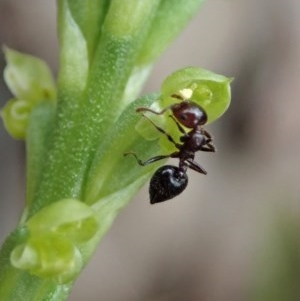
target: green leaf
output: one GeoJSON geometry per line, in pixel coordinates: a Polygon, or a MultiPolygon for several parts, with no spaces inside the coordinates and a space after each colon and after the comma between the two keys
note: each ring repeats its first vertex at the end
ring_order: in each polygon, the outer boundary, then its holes
{"type": "Polygon", "coordinates": [[[156,12],[156,9],[159,3],[159,0],[146,1],[134,0],[112,0],[110,6],[108,13],[106,17],[104,25],[106,30],[113,36],[117,38],[122,38],[131,37],[135,35],[140,32],[141,28],[145,25],[145,21],[151,20],[154,15],[153,13],[156,12]]]}
{"type": "Polygon", "coordinates": [[[78,1],[68,0],[68,5],[73,19],[77,24],[86,40],[89,54],[89,59],[91,62],[96,45],[101,33],[102,22],[103,23],[109,6],[110,0],[92,0],[78,1]]]}
{"type": "MultiPolygon", "coordinates": [[[[119,118],[102,139],[101,144],[96,153],[93,161],[90,167],[85,185],[84,196],[84,202],[92,204],[107,196],[116,192],[133,183],[136,179],[141,178],[155,168],[155,164],[141,168],[133,158],[125,157],[122,155],[126,152],[131,151],[137,152],[145,157],[150,156],[159,151],[159,145],[155,142],[145,141],[134,128],[136,124],[140,119],[140,115],[136,111],[136,107],[148,106],[158,98],[158,94],[150,94],[139,98],[129,105],[119,118]]],[[[124,199],[128,197],[124,193],[124,199]]]]}
{"type": "Polygon", "coordinates": [[[141,65],[143,66],[151,64],[169,45],[172,41],[182,30],[187,24],[193,16],[197,13],[200,6],[204,1],[202,0],[161,0],[154,19],[153,20],[147,38],[144,43],[137,60],[137,65],[141,65]]]}
{"type": "Polygon", "coordinates": [[[89,67],[88,43],[79,25],[74,18],[70,9],[68,0],[60,0],[58,3],[58,23],[60,47],[60,68],[58,82],[59,88],[64,91],[64,95],[68,94],[75,95],[82,92],[85,87],[88,75],[89,67]]]}

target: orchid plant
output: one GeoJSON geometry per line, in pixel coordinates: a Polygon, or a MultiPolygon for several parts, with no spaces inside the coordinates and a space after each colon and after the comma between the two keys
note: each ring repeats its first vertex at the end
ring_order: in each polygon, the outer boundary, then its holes
{"type": "MultiPolygon", "coordinates": [[[[135,110],[139,106],[154,106],[162,108],[175,101],[169,96],[185,89],[190,90],[191,97],[205,109],[210,123],[224,113],[230,102],[230,79],[206,70],[194,67],[181,68],[166,78],[158,92],[138,97],[155,61],[196,12],[203,0],[154,0],[150,1],[130,0],[57,0],[60,66],[57,80],[54,79],[46,63],[40,59],[5,47],[4,51],[7,65],[3,73],[6,83],[13,95],[1,112],[5,127],[12,137],[25,140],[27,156],[27,185],[25,209],[16,228],[5,241],[0,253],[0,300],[13,301],[50,301],[66,300],[75,280],[92,255],[100,240],[110,227],[117,214],[133,197],[149,178],[159,163],[142,168],[133,160],[122,157],[127,150],[135,150],[146,158],[170,150],[173,146],[162,140],[158,143],[159,138],[135,110]]],[[[170,133],[176,131],[176,125],[168,123],[168,116],[161,116],[170,133]]]]}

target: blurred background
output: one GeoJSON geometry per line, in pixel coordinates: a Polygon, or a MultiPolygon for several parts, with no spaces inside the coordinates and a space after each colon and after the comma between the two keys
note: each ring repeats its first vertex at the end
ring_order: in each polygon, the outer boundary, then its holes
{"type": "MultiPolygon", "coordinates": [[[[197,159],[210,173],[206,176],[189,171],[189,187],[174,200],[153,206],[149,206],[147,186],[140,192],[135,199],[118,217],[112,228],[103,240],[93,259],[79,278],[70,297],[71,301],[87,300],[124,301],[232,301],[238,300],[269,301],[300,301],[300,170],[300,0],[211,0],[206,2],[187,28],[158,61],[144,91],[158,91],[161,81],[174,70],[190,65],[199,66],[235,78],[232,87],[232,103],[227,113],[207,128],[214,136],[218,152],[214,154],[198,154],[197,159]]],[[[45,59],[56,74],[58,51],[55,20],[56,16],[55,1],[19,0],[0,0],[0,43],[21,51],[33,54],[45,59]]],[[[0,124],[0,244],[16,225],[24,203],[24,167],[25,149],[23,143],[10,138],[0,124]]],[[[0,83],[0,96],[1,108],[10,95],[1,78],[0,83]]],[[[0,70],[5,66],[2,53],[0,59],[0,70]]]]}

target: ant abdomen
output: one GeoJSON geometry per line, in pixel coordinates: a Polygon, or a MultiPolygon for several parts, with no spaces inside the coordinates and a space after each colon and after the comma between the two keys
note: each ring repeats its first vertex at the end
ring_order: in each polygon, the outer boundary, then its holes
{"type": "Polygon", "coordinates": [[[188,183],[188,178],[187,174],[178,167],[170,165],[165,165],[156,170],[151,179],[149,189],[150,199],[150,203],[153,204],[166,201],[173,198],[181,193],[186,187],[188,183]]]}

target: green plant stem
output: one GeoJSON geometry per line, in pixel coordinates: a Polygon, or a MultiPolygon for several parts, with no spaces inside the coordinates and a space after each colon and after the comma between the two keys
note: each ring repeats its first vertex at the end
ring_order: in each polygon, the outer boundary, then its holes
{"type": "Polygon", "coordinates": [[[46,154],[49,146],[47,142],[47,138],[52,131],[55,120],[55,105],[49,102],[45,102],[34,108],[31,114],[30,122],[28,126],[28,131],[26,147],[27,159],[27,173],[26,206],[29,207],[32,201],[35,192],[37,188],[43,172],[43,168],[46,157],[46,154]]]}
{"type": "MultiPolygon", "coordinates": [[[[38,190],[29,213],[30,217],[42,207],[56,200],[68,197],[82,199],[82,185],[96,150],[100,146],[103,135],[107,129],[111,127],[122,110],[124,105],[121,100],[136,57],[140,46],[140,41],[146,34],[146,30],[151,22],[151,17],[148,24],[143,21],[143,27],[133,28],[134,32],[131,36],[126,31],[126,36],[115,36],[113,30],[109,26],[109,19],[104,27],[101,38],[101,42],[94,57],[98,64],[93,64],[90,73],[88,83],[82,94],[76,94],[64,84],[63,79],[59,79],[63,86],[59,89],[57,114],[58,118],[51,143],[52,147],[49,152],[49,158],[38,190]]],[[[145,5],[144,9],[149,13],[151,6],[145,5]]],[[[157,5],[151,5],[155,11],[157,5]]]]}

